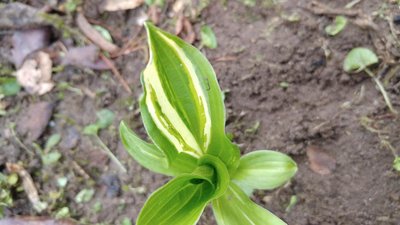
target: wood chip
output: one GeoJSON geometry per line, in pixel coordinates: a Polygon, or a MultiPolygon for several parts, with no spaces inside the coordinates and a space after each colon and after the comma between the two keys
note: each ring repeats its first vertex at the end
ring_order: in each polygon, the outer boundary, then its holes
{"type": "Polygon", "coordinates": [[[40,201],[37,189],[36,188],[32,178],[30,175],[21,165],[13,163],[6,163],[7,170],[12,173],[17,173],[20,177],[22,179],[22,183],[24,190],[27,195],[29,200],[32,204],[34,209],[38,212],[42,212],[43,210],[47,208],[47,203],[43,202],[40,201]]]}
{"type": "Polygon", "coordinates": [[[310,163],[309,165],[311,170],[318,174],[325,175],[331,174],[332,172],[336,167],[336,160],[331,156],[327,154],[324,150],[317,146],[311,145],[306,149],[308,159],[310,163]]]}
{"type": "Polygon", "coordinates": [[[78,13],[76,20],[76,22],[79,28],[85,36],[89,39],[95,44],[105,51],[111,53],[119,51],[119,47],[108,41],[95,29],[89,23],[82,13],[78,13]]]}

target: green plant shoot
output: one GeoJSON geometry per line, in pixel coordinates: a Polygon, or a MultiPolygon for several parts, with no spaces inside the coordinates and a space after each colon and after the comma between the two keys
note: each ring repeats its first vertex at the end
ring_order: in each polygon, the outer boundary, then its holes
{"type": "Polygon", "coordinates": [[[287,182],[297,172],[297,165],[291,158],[281,153],[267,150],[255,151],[241,157],[239,148],[229,140],[225,132],[225,112],[222,94],[213,68],[200,51],[176,37],[146,22],[150,56],[149,61],[141,76],[141,80],[144,92],[140,100],[140,109],[143,122],[152,143],[145,142],[129,129],[125,123],[121,121],[120,132],[122,142],[129,153],[138,163],[152,171],[174,177],[151,195],[143,207],[137,219],[136,225],[189,225],[196,224],[205,207],[211,203],[218,225],[282,225],[287,224],[262,207],[251,201],[247,194],[256,189],[273,189],[287,182]]]}
{"type": "Polygon", "coordinates": [[[364,71],[374,80],[384,98],[385,102],[389,109],[393,114],[399,114],[394,108],[392,104],[388,94],[386,91],[384,86],[377,76],[371,71],[368,67],[375,64],[379,62],[378,58],[374,52],[367,48],[358,47],[351,50],[347,55],[344,61],[343,66],[344,71],[351,73],[356,73],[364,71]]]}

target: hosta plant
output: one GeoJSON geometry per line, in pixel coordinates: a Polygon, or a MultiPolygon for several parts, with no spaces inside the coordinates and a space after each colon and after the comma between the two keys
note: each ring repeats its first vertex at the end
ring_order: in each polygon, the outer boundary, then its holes
{"type": "Polygon", "coordinates": [[[131,156],[141,165],[154,172],[174,177],[150,196],[137,218],[137,225],[187,225],[196,224],[205,207],[210,204],[219,225],[281,225],[286,223],[265,209],[251,201],[248,195],[255,189],[273,189],[287,182],[295,173],[297,169],[296,163],[289,157],[281,153],[267,150],[255,151],[241,157],[239,149],[225,134],[225,113],[222,93],[219,86],[213,69],[208,61],[197,49],[178,38],[146,22],[150,56],[149,61],[141,76],[141,80],[144,92],[140,100],[140,109],[143,122],[152,143],[145,142],[132,132],[123,121],[120,126],[120,133],[123,144],[131,156]]]}

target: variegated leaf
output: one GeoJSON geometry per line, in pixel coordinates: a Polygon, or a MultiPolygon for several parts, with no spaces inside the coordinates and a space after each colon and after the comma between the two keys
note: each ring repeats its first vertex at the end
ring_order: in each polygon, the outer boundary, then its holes
{"type": "Polygon", "coordinates": [[[226,137],[224,129],[225,123],[225,114],[221,91],[218,85],[214,71],[208,61],[197,49],[178,38],[159,29],[149,23],[146,23],[150,52],[150,60],[142,75],[142,82],[144,89],[144,94],[141,101],[141,111],[145,126],[149,135],[155,144],[161,149],[169,152],[165,153],[170,160],[182,153],[198,158],[207,153],[220,157],[229,167],[237,164],[239,153],[226,137]]]}

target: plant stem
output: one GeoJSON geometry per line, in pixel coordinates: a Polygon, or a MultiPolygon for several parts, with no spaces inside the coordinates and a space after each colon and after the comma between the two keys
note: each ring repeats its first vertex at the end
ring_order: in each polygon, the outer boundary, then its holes
{"type": "Polygon", "coordinates": [[[116,157],[112,152],[104,143],[99,137],[98,135],[94,135],[95,138],[98,143],[102,148],[103,150],[111,159],[124,173],[127,173],[127,171],[125,167],[122,164],[116,157]]]}
{"type": "Polygon", "coordinates": [[[374,81],[377,85],[384,98],[385,101],[389,109],[392,113],[397,115],[398,113],[393,107],[393,106],[387,93],[384,86],[383,85],[377,77],[367,68],[366,67],[364,71],[374,80],[374,81]]]}

